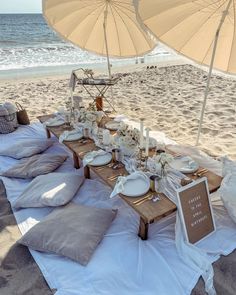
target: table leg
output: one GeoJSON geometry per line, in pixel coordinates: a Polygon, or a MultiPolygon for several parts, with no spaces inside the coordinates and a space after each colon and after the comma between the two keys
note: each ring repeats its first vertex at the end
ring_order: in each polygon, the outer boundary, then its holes
{"type": "Polygon", "coordinates": [[[46,131],[47,138],[51,138],[51,134],[49,130],[47,128],[46,131]]]}
{"type": "Polygon", "coordinates": [[[79,159],[76,153],[74,151],[73,154],[73,158],[74,164],[74,168],[79,169],[80,167],[79,159]]]}
{"type": "Polygon", "coordinates": [[[148,238],[148,232],[149,224],[144,221],[142,217],[140,217],[139,234],[138,232],[139,237],[143,240],[147,240],[148,238]]]}
{"type": "Polygon", "coordinates": [[[88,166],[85,166],[84,169],[84,174],[85,178],[90,179],[90,170],[88,166]]]}

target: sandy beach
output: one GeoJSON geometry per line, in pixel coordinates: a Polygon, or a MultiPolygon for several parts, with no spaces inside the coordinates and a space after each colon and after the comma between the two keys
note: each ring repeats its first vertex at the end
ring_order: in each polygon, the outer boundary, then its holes
{"type": "MultiPolygon", "coordinates": [[[[117,85],[113,88],[114,98],[114,106],[118,114],[124,114],[134,120],[138,121],[141,117],[145,118],[145,125],[149,127],[153,130],[163,131],[171,138],[182,144],[195,145],[200,112],[208,73],[190,64],[183,64],[183,60],[166,64],[162,63],[149,65],[145,64],[140,64],[132,66],[128,68],[120,68],[112,70],[115,74],[119,73],[123,76],[117,85]]],[[[236,95],[235,87],[236,81],[232,78],[214,74],[211,81],[211,90],[208,98],[200,144],[200,148],[205,151],[214,156],[218,156],[227,155],[236,160],[236,103],[235,99],[236,95]]],[[[32,121],[36,120],[37,115],[51,113],[55,111],[61,106],[65,106],[66,102],[69,98],[69,76],[50,76],[48,77],[32,78],[12,80],[2,80],[0,83],[0,102],[6,101],[19,102],[26,108],[32,121]]],[[[84,97],[84,104],[87,105],[91,100],[81,87],[76,87],[76,94],[84,97]]]]}

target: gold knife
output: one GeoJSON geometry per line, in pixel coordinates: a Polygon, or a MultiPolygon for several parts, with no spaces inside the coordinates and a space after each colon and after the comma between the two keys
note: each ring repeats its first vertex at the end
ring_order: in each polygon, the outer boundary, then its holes
{"type": "Polygon", "coordinates": [[[200,172],[200,173],[197,174],[198,177],[200,177],[209,171],[207,170],[209,169],[205,169],[205,170],[200,172]]]}
{"type": "Polygon", "coordinates": [[[124,176],[121,174],[120,174],[106,178],[109,180],[114,180],[120,176],[124,176]]]}
{"type": "Polygon", "coordinates": [[[153,195],[153,193],[149,193],[149,194],[141,199],[134,201],[133,204],[136,205],[143,201],[147,199],[151,196],[153,195]]]}
{"type": "Polygon", "coordinates": [[[198,170],[194,173],[192,174],[195,176],[196,176],[201,173],[207,170],[206,168],[202,168],[198,170]]]}

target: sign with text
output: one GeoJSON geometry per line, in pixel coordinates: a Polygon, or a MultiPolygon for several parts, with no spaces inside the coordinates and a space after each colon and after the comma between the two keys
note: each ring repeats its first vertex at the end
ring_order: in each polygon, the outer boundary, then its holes
{"type": "Polygon", "coordinates": [[[211,233],[215,231],[215,225],[213,217],[211,204],[209,198],[209,192],[206,178],[201,178],[201,179],[190,184],[178,190],[178,198],[179,204],[178,208],[180,212],[187,240],[189,242],[193,244],[199,241],[207,236],[211,233]]]}

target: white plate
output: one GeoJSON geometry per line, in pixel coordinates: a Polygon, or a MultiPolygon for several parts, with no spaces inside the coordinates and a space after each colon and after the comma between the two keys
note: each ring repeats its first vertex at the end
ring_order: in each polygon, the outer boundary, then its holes
{"type": "Polygon", "coordinates": [[[66,139],[63,140],[65,141],[72,141],[81,140],[79,139],[83,138],[83,134],[79,133],[75,133],[77,134],[72,134],[68,135],[66,139]]]}
{"type": "Polygon", "coordinates": [[[187,156],[182,156],[184,157],[177,158],[172,161],[169,165],[170,165],[170,167],[183,173],[192,173],[198,170],[199,166],[197,162],[194,161],[191,157],[187,156]]]}
{"type": "Polygon", "coordinates": [[[66,122],[64,120],[60,119],[57,120],[57,121],[50,123],[51,122],[47,123],[46,121],[46,126],[49,127],[57,127],[62,125],[66,122]]]}
{"type": "MultiPolygon", "coordinates": [[[[89,162],[89,165],[94,166],[102,166],[107,164],[111,162],[112,158],[112,155],[109,153],[107,153],[103,155],[99,155],[94,158],[92,162],[89,162]]],[[[86,154],[85,158],[87,156],[86,154]]]]}
{"type": "Polygon", "coordinates": [[[136,179],[130,179],[125,182],[124,187],[122,194],[129,197],[137,197],[141,196],[145,194],[149,191],[150,185],[150,183],[148,179],[146,181],[145,179],[141,177],[137,177],[136,179]]]}
{"type": "Polygon", "coordinates": [[[106,128],[112,131],[117,131],[120,127],[120,122],[112,121],[111,121],[105,124],[105,126],[106,128]]]}

